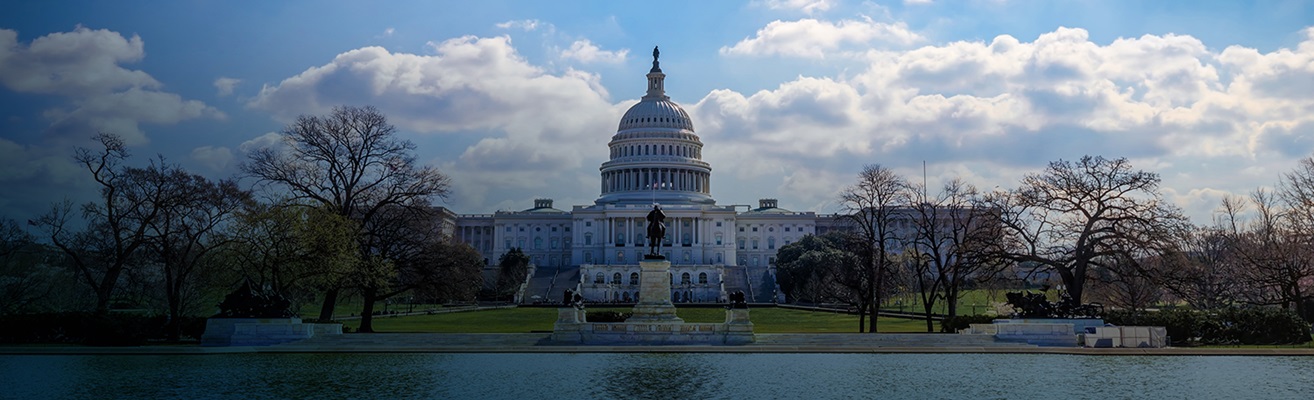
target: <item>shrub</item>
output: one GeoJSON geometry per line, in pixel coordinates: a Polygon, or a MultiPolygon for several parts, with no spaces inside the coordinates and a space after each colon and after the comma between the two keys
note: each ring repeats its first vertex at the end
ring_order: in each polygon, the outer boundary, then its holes
{"type": "Polygon", "coordinates": [[[1109,312],[1105,321],[1115,325],[1140,326],[1164,326],[1174,345],[1257,345],[1302,344],[1310,341],[1311,326],[1290,310],[1271,308],[1248,307],[1223,309],[1209,312],[1185,310],[1166,310],[1155,312],[1134,312],[1123,310],[1109,312]]]}
{"type": "Polygon", "coordinates": [[[985,324],[992,323],[994,319],[1000,318],[998,316],[982,315],[959,315],[951,318],[946,318],[941,321],[941,332],[947,332],[952,333],[960,330],[969,328],[971,324],[985,324]]]}
{"type": "MultiPolygon", "coordinates": [[[[166,318],[162,316],[151,316],[135,314],[114,313],[102,316],[84,312],[65,312],[59,313],[25,314],[4,316],[0,318],[0,343],[81,343],[91,345],[119,346],[124,345],[142,345],[148,340],[162,340],[168,337],[166,318]]],[[[203,334],[206,319],[198,317],[187,317],[180,321],[182,337],[198,338],[203,334]]]]}
{"type": "Polygon", "coordinates": [[[597,312],[590,312],[586,314],[586,318],[587,322],[595,322],[610,323],[623,322],[630,317],[633,313],[622,313],[614,311],[601,311],[597,312]]]}

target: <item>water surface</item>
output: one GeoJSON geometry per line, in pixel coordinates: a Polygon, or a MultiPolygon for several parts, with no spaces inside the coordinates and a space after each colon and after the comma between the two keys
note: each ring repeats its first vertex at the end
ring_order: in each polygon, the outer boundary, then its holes
{"type": "Polygon", "coordinates": [[[157,398],[221,399],[330,398],[463,398],[475,399],[610,398],[680,399],[869,398],[1077,399],[1102,398],[1194,399],[1215,398],[1314,399],[1314,357],[1146,356],[1092,356],[1031,354],[581,354],[408,354],[252,354],[172,356],[0,356],[0,398],[28,399],[157,398]]]}

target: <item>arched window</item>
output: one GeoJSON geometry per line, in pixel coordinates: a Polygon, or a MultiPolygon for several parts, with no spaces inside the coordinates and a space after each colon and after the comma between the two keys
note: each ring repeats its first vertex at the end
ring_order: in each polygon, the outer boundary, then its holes
{"type": "Polygon", "coordinates": [[[773,251],[776,247],[775,242],[775,238],[773,237],[769,237],[768,240],[768,249],[773,251]]]}
{"type": "Polygon", "coordinates": [[[685,272],[686,273],[682,273],[681,280],[681,284],[683,285],[687,285],[691,284],[691,277],[689,273],[685,272]]]}
{"type": "Polygon", "coordinates": [[[715,244],[719,246],[723,244],[723,236],[719,234],[718,233],[715,237],[715,244]]]}
{"type": "Polygon", "coordinates": [[[584,262],[587,263],[592,263],[593,261],[593,256],[591,251],[586,251],[584,254],[584,262]]]}
{"type": "Polygon", "coordinates": [[[755,238],[752,241],[752,249],[756,250],[759,249],[759,240],[755,238]]]}
{"type": "Polygon", "coordinates": [[[708,283],[708,279],[707,275],[704,271],[703,273],[699,273],[698,279],[698,283],[701,284],[706,284],[708,283]]]}
{"type": "Polygon", "coordinates": [[[535,238],[534,241],[534,249],[541,249],[543,244],[543,240],[540,236],[540,238],[535,238]]]}
{"type": "Polygon", "coordinates": [[[639,274],[633,271],[630,275],[629,280],[629,284],[632,285],[638,285],[639,283],[639,274]]]}
{"type": "Polygon", "coordinates": [[[605,280],[603,273],[599,272],[595,275],[595,278],[594,283],[595,283],[599,284],[604,283],[604,278],[605,280]]]}
{"type": "Polygon", "coordinates": [[[631,300],[631,298],[629,292],[623,292],[622,298],[624,302],[630,302],[631,300]]]}
{"type": "Polygon", "coordinates": [[[618,284],[622,283],[621,280],[621,273],[617,272],[613,274],[612,279],[612,283],[618,284]]]}
{"type": "Polygon", "coordinates": [[[585,233],[584,236],[585,245],[591,245],[592,243],[592,233],[585,233]]]}
{"type": "Polygon", "coordinates": [[[617,233],[616,242],[619,245],[625,243],[625,237],[624,233],[617,233]]]}
{"type": "Polygon", "coordinates": [[[682,245],[686,246],[690,246],[692,241],[692,238],[691,233],[683,233],[681,243],[682,241],[682,245]]]}

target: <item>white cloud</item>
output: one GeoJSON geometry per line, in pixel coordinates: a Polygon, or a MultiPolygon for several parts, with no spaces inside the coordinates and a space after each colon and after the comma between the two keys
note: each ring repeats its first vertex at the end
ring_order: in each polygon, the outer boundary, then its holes
{"type": "Polygon", "coordinates": [[[810,15],[811,14],[828,10],[833,6],[833,0],[764,0],[763,5],[769,9],[776,10],[798,10],[810,15]]]}
{"type": "Polygon", "coordinates": [[[389,27],[384,30],[382,34],[383,37],[390,37],[394,35],[395,33],[395,28],[391,27],[389,27]]]}
{"type": "MultiPolygon", "coordinates": [[[[812,205],[826,202],[815,195],[817,181],[842,182],[866,163],[879,162],[909,176],[919,176],[921,160],[930,162],[933,184],[959,175],[983,188],[1016,186],[1018,176],[1042,168],[1046,162],[1089,154],[1130,158],[1135,166],[1163,174],[1165,193],[1203,223],[1222,192],[1243,193],[1293,167],[1296,159],[1314,153],[1314,97],[1296,93],[1314,93],[1314,28],[1305,32],[1308,38],[1293,49],[1280,49],[1266,53],[1234,45],[1216,53],[1191,36],[1167,34],[1118,39],[1105,45],[1092,42],[1084,29],[1059,28],[1026,43],[1004,34],[988,42],[953,42],[906,50],[868,50],[866,67],[843,77],[800,77],[754,94],[716,89],[690,108],[710,162],[721,172],[720,183],[733,176],[736,193],[752,187],[777,187],[783,203],[812,205]]],[[[767,26],[756,38],[722,51],[819,57],[829,55],[814,44],[811,51],[789,39],[806,36],[767,26]]],[[[833,34],[814,43],[840,43],[844,35],[833,34]]]]}
{"type": "Polygon", "coordinates": [[[190,155],[192,159],[213,171],[224,171],[234,158],[232,151],[228,148],[224,147],[202,146],[192,150],[190,155]]]}
{"type": "Polygon", "coordinates": [[[273,148],[285,145],[285,139],[279,132],[268,132],[262,135],[244,142],[239,145],[238,150],[244,154],[248,154],[260,149],[269,148],[273,148]]]}
{"type": "Polygon", "coordinates": [[[513,20],[495,24],[496,27],[502,29],[518,29],[526,31],[533,31],[540,28],[544,28],[550,31],[553,30],[552,24],[543,22],[536,19],[526,19],[524,20],[513,20]]]}
{"type": "Polygon", "coordinates": [[[922,36],[910,30],[904,22],[888,23],[875,22],[869,19],[859,20],[843,20],[836,22],[813,19],[808,18],[795,21],[774,21],[756,32],[754,37],[744,39],[732,46],[720,48],[720,53],[724,55],[769,56],[778,56],[812,58],[823,58],[841,51],[863,49],[877,43],[882,43],[902,47],[925,41],[922,36]]]}
{"type": "Polygon", "coordinates": [[[140,123],[173,124],[183,120],[204,117],[223,119],[223,113],[198,101],[183,99],[176,94],[160,91],[162,84],[143,71],[124,68],[120,64],[140,61],[145,57],[144,42],[138,35],[128,38],[109,30],[93,30],[79,26],[71,32],[52,33],[35,39],[28,45],[18,43],[16,31],[0,29],[0,84],[16,92],[57,95],[68,99],[66,104],[46,110],[44,114],[51,122],[48,133],[55,136],[84,135],[88,132],[103,131],[121,135],[128,144],[140,144],[147,141],[145,132],[140,129],[140,123]]]}
{"type": "MultiPolygon", "coordinates": [[[[487,137],[471,144],[453,160],[441,160],[450,164],[450,174],[467,186],[456,192],[453,203],[468,204],[477,200],[475,196],[495,188],[502,191],[529,190],[529,185],[518,189],[507,186],[506,176],[518,174],[531,177],[527,184],[573,187],[579,174],[589,174],[580,166],[601,162],[606,149],[597,139],[609,137],[622,110],[610,102],[597,74],[572,69],[555,75],[523,59],[505,36],[486,38],[467,36],[430,44],[433,55],[394,53],[375,46],[346,51],[326,63],[265,87],[247,104],[250,108],[267,111],[285,122],[303,114],[323,115],[337,105],[374,105],[403,131],[427,135],[465,134],[472,131],[488,132],[487,137]]],[[[242,152],[257,143],[242,145],[242,152]]]]}
{"type": "Polygon", "coordinates": [[[586,39],[575,41],[568,49],[562,50],[561,55],[562,59],[576,60],[582,63],[605,63],[618,64],[625,61],[629,50],[623,49],[616,51],[607,51],[601,49],[586,39]]]}
{"type": "Polygon", "coordinates": [[[225,77],[220,77],[213,82],[213,86],[216,88],[218,97],[223,97],[231,95],[234,89],[241,81],[241,79],[225,77]]]}

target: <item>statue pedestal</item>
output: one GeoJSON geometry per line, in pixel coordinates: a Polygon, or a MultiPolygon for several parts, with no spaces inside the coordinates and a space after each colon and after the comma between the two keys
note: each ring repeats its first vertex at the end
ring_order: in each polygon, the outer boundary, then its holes
{"type": "Polygon", "coordinates": [[[646,259],[640,262],[640,283],[639,300],[633,309],[632,316],[625,322],[683,322],[676,314],[676,310],[671,300],[671,285],[670,262],[663,259],[646,259]]]}

